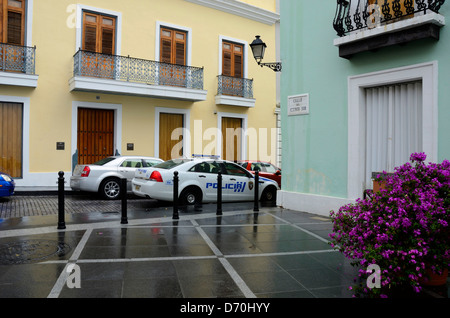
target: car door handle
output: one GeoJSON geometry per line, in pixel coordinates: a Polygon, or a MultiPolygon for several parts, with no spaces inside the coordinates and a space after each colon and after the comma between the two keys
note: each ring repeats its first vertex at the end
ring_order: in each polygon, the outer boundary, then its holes
{"type": "Polygon", "coordinates": [[[232,181],[236,181],[236,179],[234,178],[229,179],[232,181]]]}
{"type": "Polygon", "coordinates": [[[206,178],[206,176],[204,175],[199,175],[199,178],[206,178]]]}

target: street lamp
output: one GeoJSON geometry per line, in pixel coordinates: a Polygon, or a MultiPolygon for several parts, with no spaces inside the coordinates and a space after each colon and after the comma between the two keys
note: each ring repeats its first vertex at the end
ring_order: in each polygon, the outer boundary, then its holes
{"type": "Polygon", "coordinates": [[[253,55],[256,61],[261,67],[266,66],[270,68],[276,72],[280,72],[282,68],[282,66],[281,62],[267,63],[261,63],[264,57],[265,52],[265,48],[268,46],[261,40],[259,35],[257,35],[255,39],[250,45],[251,49],[252,49],[253,55]]]}

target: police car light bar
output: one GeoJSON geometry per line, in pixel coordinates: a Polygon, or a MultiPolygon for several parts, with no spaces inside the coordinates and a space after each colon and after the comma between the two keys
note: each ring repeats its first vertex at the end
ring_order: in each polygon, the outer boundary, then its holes
{"type": "Polygon", "coordinates": [[[195,158],[203,158],[216,159],[220,159],[220,156],[216,155],[204,155],[196,154],[192,154],[192,157],[195,158]]]}

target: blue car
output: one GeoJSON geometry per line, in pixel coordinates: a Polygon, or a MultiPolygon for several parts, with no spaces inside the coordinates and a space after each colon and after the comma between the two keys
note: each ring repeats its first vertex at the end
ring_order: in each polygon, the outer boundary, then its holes
{"type": "Polygon", "coordinates": [[[7,174],[2,172],[0,172],[0,197],[5,197],[10,196],[14,194],[15,184],[14,180],[7,174]]]}

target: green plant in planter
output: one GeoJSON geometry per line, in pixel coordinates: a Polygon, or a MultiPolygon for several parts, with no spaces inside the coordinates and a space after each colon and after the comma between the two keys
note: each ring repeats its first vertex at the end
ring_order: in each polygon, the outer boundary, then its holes
{"type": "Polygon", "coordinates": [[[449,267],[450,257],[450,162],[446,160],[439,164],[433,163],[425,163],[426,155],[422,153],[413,153],[410,158],[411,162],[396,168],[394,174],[376,176],[386,181],[386,188],[374,193],[371,198],[359,199],[353,204],[343,206],[336,212],[331,210],[330,214],[333,224],[333,233],[330,234],[331,244],[352,261],[352,265],[359,266],[359,284],[353,287],[355,296],[368,297],[382,297],[391,296],[399,289],[420,293],[422,289],[421,280],[425,275],[427,268],[438,274],[449,267]],[[380,285],[374,288],[369,288],[367,283],[372,277],[374,273],[366,270],[372,263],[381,269],[377,277],[380,285]]]}

